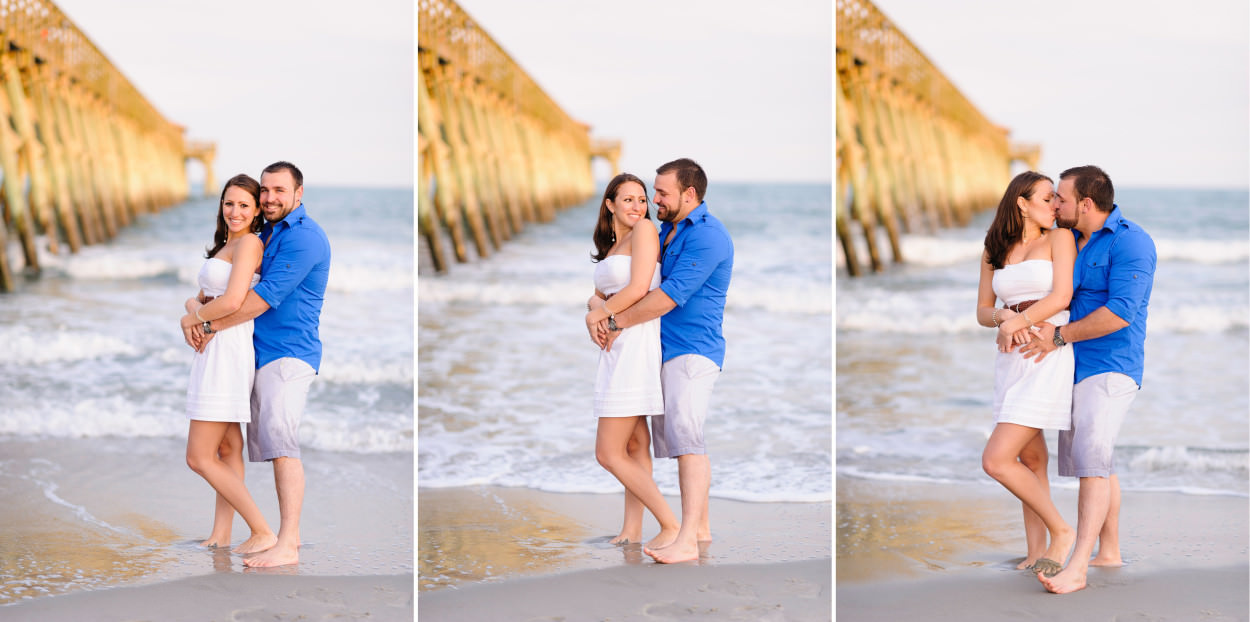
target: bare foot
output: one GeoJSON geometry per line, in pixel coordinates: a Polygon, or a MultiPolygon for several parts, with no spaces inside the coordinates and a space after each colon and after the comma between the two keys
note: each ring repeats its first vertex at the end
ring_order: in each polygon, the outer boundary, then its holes
{"type": "Polygon", "coordinates": [[[224,548],[229,546],[230,542],[230,538],[228,534],[224,536],[212,535],[206,540],[200,543],[200,546],[211,548],[224,548]]]}
{"type": "Polygon", "coordinates": [[[666,547],[674,542],[679,531],[679,527],[673,527],[664,529],[645,545],[648,548],[654,550],[666,547]]]}
{"type": "Polygon", "coordinates": [[[704,543],[710,543],[713,539],[709,531],[701,531],[696,534],[697,542],[704,543]]]}
{"type": "Polygon", "coordinates": [[[677,563],[698,560],[699,552],[697,542],[693,543],[687,543],[675,542],[668,546],[657,549],[644,548],[643,551],[654,559],[657,563],[677,563]]]}
{"type": "Polygon", "coordinates": [[[1052,534],[1051,543],[1044,553],[1043,557],[1056,561],[1061,565],[1066,564],[1069,554],[1076,539],[1076,531],[1069,526],[1064,530],[1057,534],[1052,534]]]}
{"type": "Polygon", "coordinates": [[[1039,554],[1037,555],[1030,555],[1021,562],[1016,567],[1017,570],[1023,570],[1027,569],[1035,563],[1043,555],[1039,554]]]}
{"type": "Polygon", "coordinates": [[[1090,562],[1090,566],[1111,567],[1119,567],[1124,565],[1121,557],[1117,554],[1108,553],[1105,555],[1100,551],[1098,555],[1090,562]]]}
{"type": "Polygon", "coordinates": [[[277,543],[277,535],[269,531],[268,533],[254,534],[237,547],[233,549],[233,553],[246,554],[257,553],[271,548],[277,543]]]}
{"type": "Polygon", "coordinates": [[[271,567],[289,565],[298,563],[298,547],[275,546],[263,552],[254,555],[245,559],[243,563],[248,567],[271,567]]]}
{"type": "Polygon", "coordinates": [[[1057,575],[1053,577],[1045,577],[1040,571],[1037,575],[1039,580],[1049,592],[1061,594],[1074,592],[1086,588],[1086,573],[1082,570],[1078,569],[1073,566],[1069,566],[1057,575]]]}

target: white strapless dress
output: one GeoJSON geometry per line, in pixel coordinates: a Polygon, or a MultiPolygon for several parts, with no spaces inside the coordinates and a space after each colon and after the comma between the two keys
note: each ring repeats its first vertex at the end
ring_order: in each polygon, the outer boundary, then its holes
{"type": "MultiPolygon", "coordinates": [[[[255,375],[255,360],[253,344],[253,322],[250,321],[216,332],[203,352],[196,353],[192,362],[187,394],[186,412],[188,419],[245,423],[251,421],[250,398],[255,375]]],[[[225,291],[233,264],[217,258],[208,258],[203,265],[196,281],[207,296],[221,296],[225,291]]],[[[253,275],[251,286],[259,282],[259,275],[253,275]]]]}
{"type": "MultiPolygon", "coordinates": [[[[995,388],[994,411],[996,423],[1012,423],[1033,428],[1067,430],[1071,428],[1071,401],[1074,378],[1074,362],[1073,347],[1068,345],[1048,354],[1040,363],[1034,358],[1025,359],[1018,351],[997,354],[995,369],[995,388]]],[[[1030,300],[1039,300],[1051,292],[1053,280],[1053,263],[1048,260],[1026,260],[994,271],[992,285],[995,295],[1007,306],[1030,300]]],[[[1063,310],[1048,318],[1029,317],[1035,322],[1047,321],[1056,326],[1067,324],[1069,311],[1063,310]]]]}
{"type": "MultiPolygon", "coordinates": [[[[614,342],[610,351],[600,351],[595,389],[594,414],[598,417],[617,417],[647,415],[660,415],[664,413],[660,373],[662,358],[660,339],[660,318],[624,329],[614,342]]],[[[594,274],[595,288],[605,294],[613,294],[626,287],[630,278],[631,256],[611,255],[597,263],[594,274]]],[[[660,267],[657,263],[649,290],[660,285],[660,267]]]]}

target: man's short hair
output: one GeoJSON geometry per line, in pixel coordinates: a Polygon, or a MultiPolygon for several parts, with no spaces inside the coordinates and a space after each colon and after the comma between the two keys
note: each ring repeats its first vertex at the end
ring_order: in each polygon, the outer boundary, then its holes
{"type": "Polygon", "coordinates": [[[1091,199],[1102,213],[1110,213],[1114,207],[1114,188],[1108,175],[1099,167],[1092,165],[1086,165],[1067,169],[1061,174],[1060,180],[1071,178],[1074,180],[1074,187],[1077,202],[1087,197],[1091,199]]]}
{"type": "Polygon", "coordinates": [[[679,187],[679,193],[690,187],[695,189],[698,201],[702,202],[707,185],[707,177],[699,164],[688,158],[681,158],[662,165],[656,171],[657,175],[663,175],[675,171],[679,187]]]}
{"type": "Polygon", "coordinates": [[[284,170],[288,171],[294,179],[295,186],[292,190],[302,188],[303,178],[301,171],[294,165],[286,161],[278,161],[264,168],[261,174],[270,173],[275,173],[284,170]]]}

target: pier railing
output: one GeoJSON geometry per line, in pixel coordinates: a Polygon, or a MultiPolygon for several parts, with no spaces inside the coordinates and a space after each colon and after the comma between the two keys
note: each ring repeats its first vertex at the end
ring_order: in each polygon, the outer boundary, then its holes
{"type": "Polygon", "coordinates": [[[557,210],[583,202],[595,192],[591,169],[591,157],[606,157],[615,165],[621,144],[591,141],[588,126],[571,118],[460,6],[450,0],[419,0],[417,92],[419,178],[417,188],[419,226],[436,271],[449,269],[443,241],[445,230],[457,262],[469,261],[468,237],[478,257],[486,257],[529,222],[550,220],[557,210]]]}
{"type": "Polygon", "coordinates": [[[42,235],[50,251],[59,254],[62,241],[75,253],[81,246],[109,240],[136,216],[184,200],[188,192],[184,160],[198,155],[185,153],[182,127],[164,118],[53,2],[45,0],[0,3],[0,39],[5,45],[0,51],[0,112],[9,122],[0,124],[0,169],[3,173],[3,224],[0,228],[0,292],[14,289],[14,266],[10,266],[7,237],[15,235],[21,245],[25,273],[37,275],[39,268],[36,237],[42,235]]]}
{"type": "Polygon", "coordinates": [[[849,275],[858,276],[863,270],[855,233],[860,234],[872,270],[885,269],[878,234],[884,229],[893,262],[903,262],[899,231],[965,225],[974,212],[994,207],[1009,179],[1012,159],[1022,159],[1036,167],[1040,145],[1010,145],[1007,129],[990,122],[897,27],[868,0],[836,0],[836,123],[837,199],[835,203],[835,225],[849,275]]]}

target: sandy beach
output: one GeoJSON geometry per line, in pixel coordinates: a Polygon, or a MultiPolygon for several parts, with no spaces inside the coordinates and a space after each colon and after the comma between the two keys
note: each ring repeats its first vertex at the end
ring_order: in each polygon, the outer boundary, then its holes
{"type": "MultiPolygon", "coordinates": [[[[212,524],[212,488],[185,466],[184,442],[178,439],[20,439],[0,437],[0,522],[6,526],[0,533],[0,618],[7,620],[189,620],[338,619],[411,620],[413,613],[413,454],[405,452],[366,454],[305,450],[303,457],[307,484],[301,523],[302,548],[299,565],[255,571],[244,568],[241,556],[198,546],[212,524]]],[[[271,466],[248,463],[246,483],[266,519],[276,528],[279,516],[271,466]]],[[[247,536],[247,526],[236,515],[232,540],[237,544],[247,536]]]]}
{"type": "MultiPolygon", "coordinates": [[[[1005,619],[1207,621],[1247,620],[1250,616],[1250,569],[1247,542],[1250,501],[1246,497],[1127,491],[1123,494],[1121,517],[1121,547],[1125,565],[1118,568],[1090,568],[1087,589],[1069,595],[1049,595],[1035,578],[1014,569],[1025,553],[1019,502],[998,487],[870,481],[839,477],[837,496],[837,565],[836,612],[841,620],[927,620],[996,621],[1005,619]]],[[[1055,503],[1071,525],[1076,521],[1076,489],[1053,488],[1055,503]]]]}
{"type": "MultiPolygon", "coordinates": [[[[831,506],[827,503],[747,503],[714,498],[710,502],[713,538],[698,562],[665,566],[653,563],[637,546],[618,547],[607,543],[620,529],[621,497],[616,495],[556,494],[521,488],[464,487],[418,490],[418,615],[422,620],[503,619],[603,619],[620,620],[693,619],[818,621],[832,619],[831,506]]],[[[644,525],[644,539],[654,534],[656,528],[650,517],[644,525]]],[[[671,507],[680,507],[677,497],[668,497],[671,507]]]]}

